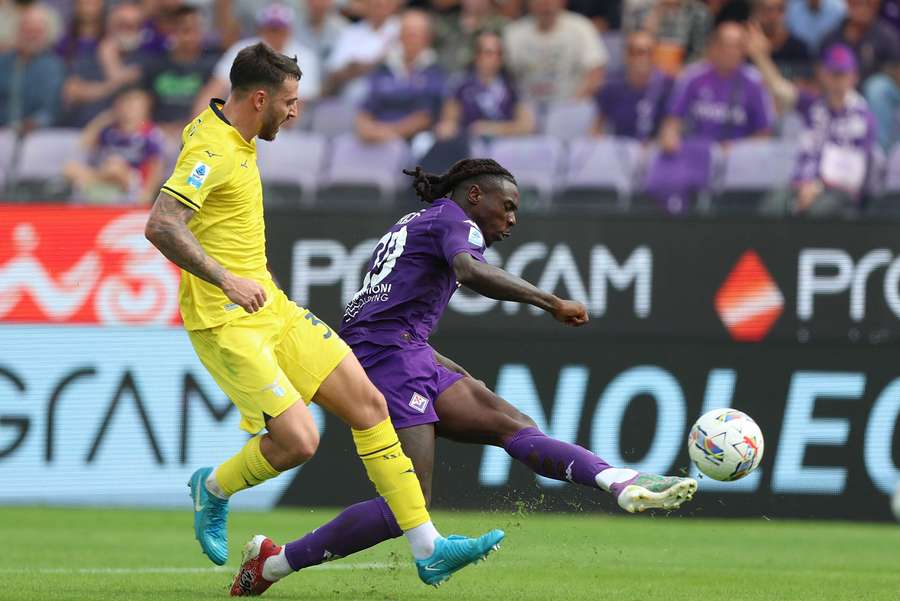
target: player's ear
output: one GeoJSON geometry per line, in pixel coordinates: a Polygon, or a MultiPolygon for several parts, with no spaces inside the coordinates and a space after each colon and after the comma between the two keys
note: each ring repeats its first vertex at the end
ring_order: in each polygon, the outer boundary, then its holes
{"type": "Polygon", "coordinates": [[[257,111],[261,111],[265,108],[266,102],[268,99],[268,94],[266,90],[262,88],[260,88],[253,92],[253,102],[254,106],[257,111]]]}
{"type": "Polygon", "coordinates": [[[478,184],[474,184],[469,187],[467,194],[467,198],[468,202],[472,205],[476,205],[480,204],[483,196],[483,192],[478,184]]]}

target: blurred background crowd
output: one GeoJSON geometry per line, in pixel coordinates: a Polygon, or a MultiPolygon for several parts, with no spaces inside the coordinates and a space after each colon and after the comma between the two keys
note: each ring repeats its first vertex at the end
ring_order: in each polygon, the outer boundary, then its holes
{"type": "Polygon", "coordinates": [[[439,172],[464,155],[492,155],[520,178],[524,209],[830,216],[900,213],[900,0],[381,0],[0,0],[0,198],[11,201],[60,201],[149,205],[177,155],[184,124],[214,98],[228,96],[230,63],[241,48],[260,40],[300,62],[302,116],[272,144],[259,142],[259,165],[266,187],[266,203],[277,206],[386,206],[404,197],[398,178],[401,168],[418,162],[439,172]]]}

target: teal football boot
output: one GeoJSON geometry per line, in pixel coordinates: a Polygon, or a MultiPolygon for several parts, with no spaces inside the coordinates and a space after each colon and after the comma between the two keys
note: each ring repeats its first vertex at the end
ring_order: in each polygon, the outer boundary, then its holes
{"type": "Polygon", "coordinates": [[[476,539],[455,535],[445,538],[440,536],[435,542],[435,550],[429,558],[415,561],[419,576],[424,583],[437,587],[448,579],[452,574],[466,566],[486,558],[489,553],[499,548],[506,533],[496,528],[476,539]]]}
{"type": "Polygon", "coordinates": [[[213,467],[204,467],[196,470],[192,475],[188,484],[193,502],[195,537],[198,541],[204,554],[216,565],[224,565],[228,558],[227,529],[228,501],[210,494],[206,488],[205,483],[212,471],[213,467]]]}

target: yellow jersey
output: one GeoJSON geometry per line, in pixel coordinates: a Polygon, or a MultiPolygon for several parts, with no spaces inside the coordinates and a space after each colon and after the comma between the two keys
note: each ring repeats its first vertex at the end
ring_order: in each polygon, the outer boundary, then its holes
{"type": "MultiPolygon", "coordinates": [[[[162,187],[163,191],[197,212],[187,224],[206,253],[231,273],[260,283],[267,292],[267,303],[273,298],[276,287],[267,268],[263,211],[262,185],[256,162],[256,140],[246,141],[221,112],[222,100],[213,99],[209,107],[184,128],[182,136],[183,146],[172,174],[162,187]]],[[[180,309],[186,330],[198,330],[214,327],[247,314],[242,308],[231,302],[219,288],[183,270],[180,288],[180,309]]]]}

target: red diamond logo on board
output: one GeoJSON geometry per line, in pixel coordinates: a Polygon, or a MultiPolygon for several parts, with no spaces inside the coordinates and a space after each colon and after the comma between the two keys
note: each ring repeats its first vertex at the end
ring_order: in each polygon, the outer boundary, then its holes
{"type": "Polygon", "coordinates": [[[755,250],[748,250],[741,256],[715,296],[715,308],[721,320],[734,340],[742,342],[758,342],[764,339],[782,313],[785,298],[755,250]]]}

